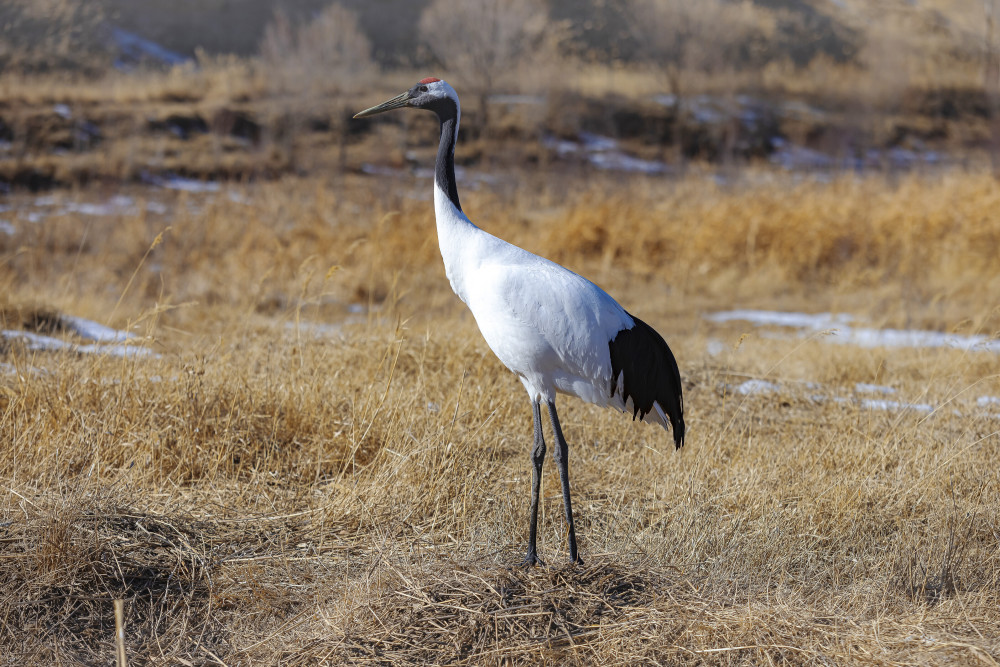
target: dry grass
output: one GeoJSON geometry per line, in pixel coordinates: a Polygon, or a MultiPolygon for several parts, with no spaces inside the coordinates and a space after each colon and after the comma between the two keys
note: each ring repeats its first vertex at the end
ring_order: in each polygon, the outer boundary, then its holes
{"type": "MultiPolygon", "coordinates": [[[[56,193],[37,223],[13,217],[14,235],[0,234],[1,328],[36,329],[83,343],[53,323],[60,311],[128,329],[160,357],[125,358],[32,351],[15,341],[0,344],[0,590],[0,650],[7,662],[111,664],[114,653],[113,599],[125,598],[127,654],[136,664],[525,663],[618,664],[994,664],[1000,657],[998,423],[975,399],[1000,394],[995,354],[944,349],[863,349],[826,343],[822,335],[789,342],[737,324],[712,324],[701,314],[734,306],[848,312],[877,325],[994,334],[1000,329],[997,200],[995,180],[975,174],[795,183],[767,172],[725,188],[695,176],[679,181],[601,178],[569,181],[522,172],[513,182],[463,192],[464,207],[483,227],[586,273],[667,336],[681,363],[689,409],[689,445],[673,454],[665,433],[567,399],[559,404],[568,440],[584,567],[565,566],[558,485],[550,463],[545,472],[541,546],[547,568],[516,570],[526,539],[530,418],[520,385],[494,359],[442,274],[429,202],[418,199],[429,183],[402,178],[285,179],[206,195],[140,189],[56,193]],[[874,410],[859,402],[859,381],[891,386],[900,400],[933,404],[933,412],[874,410]],[[73,203],[106,199],[128,193],[135,206],[101,218],[73,212],[73,203]],[[745,396],[727,389],[751,377],[776,382],[775,392],[745,396]]],[[[33,211],[28,195],[15,195],[8,204],[33,211]]]]}

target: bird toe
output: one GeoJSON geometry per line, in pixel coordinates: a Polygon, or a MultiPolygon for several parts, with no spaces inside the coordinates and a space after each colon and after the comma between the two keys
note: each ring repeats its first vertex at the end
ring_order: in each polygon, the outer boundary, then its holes
{"type": "Polygon", "coordinates": [[[537,557],[537,554],[533,551],[527,553],[520,565],[525,568],[545,565],[543,561],[537,557]]]}

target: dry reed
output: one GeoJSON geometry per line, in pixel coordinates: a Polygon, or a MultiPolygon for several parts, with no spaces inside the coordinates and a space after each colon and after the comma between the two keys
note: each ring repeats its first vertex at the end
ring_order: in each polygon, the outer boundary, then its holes
{"type": "MultiPolygon", "coordinates": [[[[63,312],[127,329],[158,356],[123,358],[30,350],[15,339],[0,339],[0,508],[0,650],[7,661],[111,663],[115,653],[113,600],[125,599],[128,660],[203,664],[529,664],[992,663],[1000,657],[997,420],[976,399],[1000,394],[995,353],[946,349],[858,348],[827,343],[823,334],[790,342],[740,324],[710,324],[701,315],[733,306],[842,311],[887,326],[995,333],[1000,276],[992,251],[1000,237],[994,181],[983,175],[950,173],[888,181],[878,178],[795,183],[768,173],[726,188],[694,176],[678,181],[602,178],[540,187],[536,177],[463,193],[465,208],[484,228],[581,270],[666,334],[682,365],[691,428],[687,447],[674,454],[664,433],[615,414],[563,399],[584,567],[564,565],[559,490],[550,465],[543,486],[541,549],[548,568],[517,570],[525,540],[530,416],[518,383],[494,359],[442,274],[429,202],[417,198],[429,184],[408,178],[290,179],[204,194],[125,188],[131,204],[110,216],[89,216],[70,205],[94,200],[96,192],[58,192],[35,224],[15,217],[15,233],[0,235],[1,328],[31,330],[83,345],[86,341],[55,323],[63,312]],[[933,405],[932,411],[866,407],[857,383],[879,383],[905,401],[933,405]],[[749,378],[774,383],[771,391],[745,395],[733,389],[749,378]]],[[[27,212],[43,205],[18,194],[9,203],[27,212]]]]}

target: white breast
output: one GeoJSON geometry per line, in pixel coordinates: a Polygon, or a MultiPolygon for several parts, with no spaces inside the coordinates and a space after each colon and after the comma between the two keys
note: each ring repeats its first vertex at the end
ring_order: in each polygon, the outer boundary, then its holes
{"type": "Polygon", "coordinates": [[[632,318],[604,291],[586,279],[554,263],[495,237],[477,228],[435,186],[435,201],[439,241],[447,275],[455,292],[470,308],[486,341],[502,363],[519,376],[532,398],[547,401],[554,400],[557,391],[603,406],[609,403],[611,372],[608,343],[619,331],[633,326],[632,318]]]}

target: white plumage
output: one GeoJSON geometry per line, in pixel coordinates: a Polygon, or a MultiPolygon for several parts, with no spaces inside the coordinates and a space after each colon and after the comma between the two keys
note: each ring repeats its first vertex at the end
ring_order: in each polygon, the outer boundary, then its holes
{"type": "Polygon", "coordinates": [[[553,262],[528,252],[475,227],[435,185],[435,200],[439,237],[446,270],[455,292],[471,310],[487,343],[503,364],[521,379],[532,400],[553,401],[557,391],[603,406],[608,404],[611,370],[607,347],[609,341],[619,330],[632,327],[632,319],[611,297],[591,282],[553,262]]]}
{"type": "Polygon", "coordinates": [[[567,445],[561,431],[554,403],[556,392],[571,395],[596,405],[613,407],[673,430],[676,447],[683,445],[684,431],[682,389],[675,359],[663,339],[650,327],[625,311],[616,301],[594,283],[553,262],[522,249],[476,227],[462,211],[454,175],[454,152],[461,112],[457,94],[446,82],[428,77],[400,96],[355,115],[361,117],[403,107],[433,110],[441,121],[441,135],[435,170],[434,200],[438,240],[448,279],[455,293],[470,309],[488,345],[503,364],[520,378],[532,401],[534,424],[532,499],[528,554],[524,562],[530,566],[540,562],[536,554],[537,504],[545,446],[540,423],[540,403],[547,405],[557,446],[554,453],[562,483],[571,559],[579,562],[569,491],[567,445]]]}

